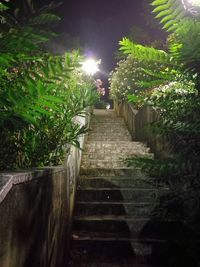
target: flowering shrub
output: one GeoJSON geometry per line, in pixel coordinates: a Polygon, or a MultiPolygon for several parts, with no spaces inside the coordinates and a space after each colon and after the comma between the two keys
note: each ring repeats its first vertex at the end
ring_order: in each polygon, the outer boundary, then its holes
{"type": "Polygon", "coordinates": [[[103,82],[99,79],[98,78],[95,82],[96,88],[97,88],[97,92],[100,96],[104,96],[105,94],[105,88],[101,87],[103,86],[103,82]]]}
{"type": "Polygon", "coordinates": [[[186,83],[178,82],[172,82],[164,86],[161,86],[153,90],[149,96],[146,96],[143,101],[144,103],[152,106],[159,112],[160,116],[160,120],[155,124],[155,128],[162,134],[175,134],[183,139],[183,135],[188,134],[192,136],[193,134],[200,133],[199,112],[199,102],[197,99],[198,94],[194,84],[191,82],[186,83]]]}
{"type": "Polygon", "coordinates": [[[140,83],[141,82],[150,82],[154,80],[155,78],[146,70],[150,69],[154,72],[160,71],[165,67],[161,63],[158,67],[158,64],[154,62],[142,61],[135,59],[134,59],[131,55],[124,59],[118,62],[118,66],[115,69],[115,71],[111,72],[110,77],[110,94],[113,99],[126,99],[128,94],[134,93],[136,94],[143,90],[144,90],[140,83]]]}
{"type": "MultiPolygon", "coordinates": [[[[200,169],[199,163],[200,157],[199,150],[200,152],[200,121],[199,117],[200,109],[200,101],[198,97],[198,92],[193,82],[187,82],[171,82],[166,85],[154,89],[142,99],[141,97],[139,100],[141,105],[149,105],[156,109],[159,114],[158,120],[151,124],[151,125],[148,129],[155,134],[167,137],[167,138],[171,145],[171,151],[174,155],[173,157],[174,163],[178,164],[179,171],[177,175],[181,177],[189,175],[190,178],[198,176],[200,169]]],[[[175,175],[172,172],[171,176],[175,175]]]]}

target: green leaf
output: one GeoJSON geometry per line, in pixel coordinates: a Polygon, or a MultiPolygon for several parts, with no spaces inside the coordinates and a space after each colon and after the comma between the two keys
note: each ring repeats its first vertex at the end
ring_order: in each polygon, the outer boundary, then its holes
{"type": "Polygon", "coordinates": [[[4,4],[0,2],[0,11],[4,11],[9,9],[9,7],[4,4]]]}

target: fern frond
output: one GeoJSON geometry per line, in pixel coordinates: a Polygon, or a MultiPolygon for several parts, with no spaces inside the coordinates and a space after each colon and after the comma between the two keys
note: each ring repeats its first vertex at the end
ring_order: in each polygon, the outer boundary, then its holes
{"type": "Polygon", "coordinates": [[[171,41],[170,39],[169,46],[169,51],[173,58],[178,62],[182,63],[188,70],[192,70],[194,72],[198,73],[200,66],[200,34],[199,36],[200,28],[200,22],[191,19],[187,19],[187,20],[182,21],[181,25],[179,25],[179,27],[175,32],[171,41]]]}
{"type": "Polygon", "coordinates": [[[168,54],[165,51],[156,49],[152,47],[147,47],[142,45],[136,44],[128,39],[129,38],[124,38],[119,42],[120,46],[120,50],[123,51],[124,54],[130,54],[135,58],[139,59],[140,60],[146,60],[165,63],[169,63],[170,62],[170,58],[168,54]]]}
{"type": "Polygon", "coordinates": [[[167,0],[157,0],[153,1],[151,5],[154,6],[166,4],[167,0]]]}
{"type": "Polygon", "coordinates": [[[154,7],[154,8],[152,12],[156,14],[156,18],[160,20],[160,22],[163,26],[163,30],[164,29],[168,32],[173,32],[178,28],[180,21],[186,17],[186,11],[184,8],[184,7],[180,1],[181,0],[154,0],[151,5],[154,7]]]}

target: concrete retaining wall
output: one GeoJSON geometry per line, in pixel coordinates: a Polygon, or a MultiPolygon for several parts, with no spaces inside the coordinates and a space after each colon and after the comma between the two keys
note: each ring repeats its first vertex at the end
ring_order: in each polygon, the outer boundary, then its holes
{"type": "Polygon", "coordinates": [[[149,106],[145,106],[137,110],[130,104],[126,102],[120,101],[121,102],[115,101],[114,106],[114,108],[118,115],[123,117],[125,121],[132,136],[133,140],[138,141],[145,142],[150,147],[152,152],[157,156],[155,157],[163,158],[170,157],[172,152],[172,148],[166,138],[157,135],[154,133],[153,135],[149,130],[149,126],[154,122],[158,120],[159,116],[157,112],[151,107],[149,106]]]}
{"type": "MultiPolygon", "coordinates": [[[[74,198],[76,186],[76,182],[79,172],[82,151],[71,146],[70,152],[66,159],[64,166],[50,167],[39,169],[9,173],[0,173],[0,267],[66,267],[71,224],[74,202],[74,198]]],[[[85,118],[75,118],[82,125],[88,123],[89,117],[85,118]]],[[[79,140],[83,148],[85,138],[83,135],[79,140]]]]}

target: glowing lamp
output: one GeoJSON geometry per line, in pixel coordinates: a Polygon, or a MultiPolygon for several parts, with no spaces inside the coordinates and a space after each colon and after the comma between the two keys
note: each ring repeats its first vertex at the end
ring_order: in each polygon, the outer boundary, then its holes
{"type": "Polygon", "coordinates": [[[88,59],[82,63],[82,69],[85,73],[89,75],[93,75],[97,72],[99,71],[98,65],[101,63],[98,61],[93,60],[95,59],[88,59]]]}
{"type": "Polygon", "coordinates": [[[200,13],[200,0],[182,0],[182,2],[184,6],[184,8],[192,14],[195,15],[199,15],[200,13]]]}

